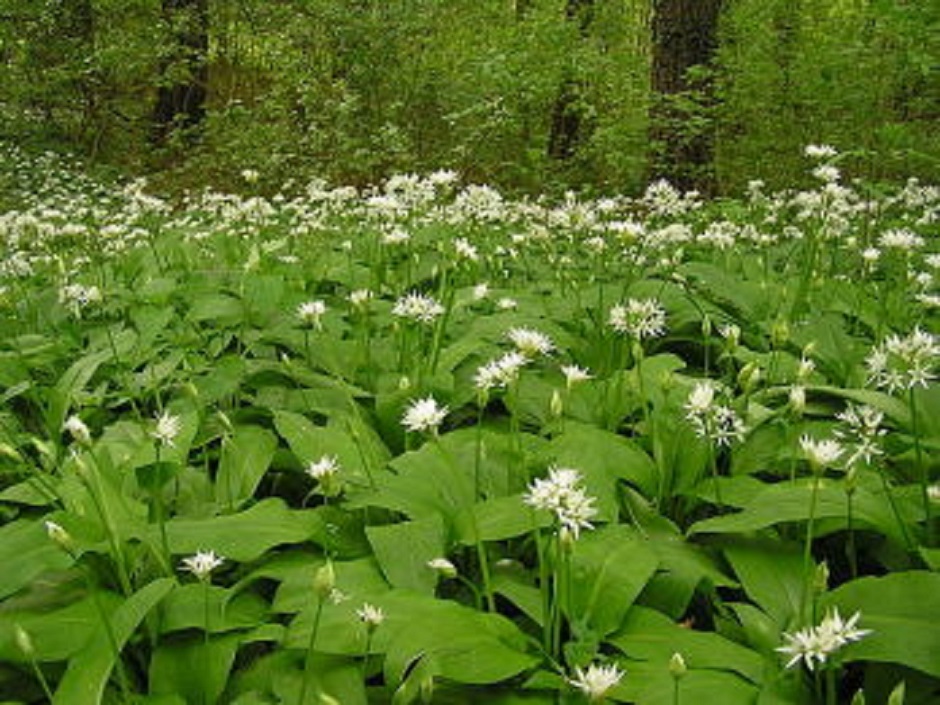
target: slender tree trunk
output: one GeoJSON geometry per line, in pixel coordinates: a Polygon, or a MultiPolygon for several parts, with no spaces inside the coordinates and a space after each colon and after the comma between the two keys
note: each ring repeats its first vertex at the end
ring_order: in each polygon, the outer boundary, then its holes
{"type": "MultiPolygon", "coordinates": [[[[561,161],[568,160],[575,156],[579,145],[585,140],[588,127],[583,103],[583,84],[574,71],[570,71],[563,79],[552,110],[551,127],[547,151],[549,158],[561,161]]],[[[567,0],[566,15],[569,22],[577,23],[582,38],[587,38],[593,21],[594,9],[594,0],[567,0]]]]}
{"type": "Polygon", "coordinates": [[[174,129],[197,127],[204,119],[207,94],[209,25],[208,0],[162,0],[162,16],[169,29],[173,46],[160,68],[161,78],[153,113],[153,135],[156,142],[163,143],[174,129]]]}
{"type": "Polygon", "coordinates": [[[683,190],[694,189],[711,194],[716,188],[714,165],[714,134],[712,122],[708,113],[714,105],[713,81],[708,74],[689,71],[695,67],[708,67],[718,49],[718,29],[722,0],[654,0],[652,27],[653,42],[651,80],[650,135],[651,149],[650,174],[653,179],[664,178],[683,190]]]}

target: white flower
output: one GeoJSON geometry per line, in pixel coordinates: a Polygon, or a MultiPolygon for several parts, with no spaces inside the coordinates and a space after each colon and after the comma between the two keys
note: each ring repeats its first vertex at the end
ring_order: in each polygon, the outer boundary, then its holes
{"type": "Polygon", "coordinates": [[[483,392],[491,389],[507,387],[517,379],[520,371],[529,361],[521,352],[511,351],[497,359],[489,362],[479,368],[474,378],[475,387],[483,392]]]}
{"type": "Polygon", "coordinates": [[[793,385],[790,389],[788,397],[788,403],[793,412],[797,414],[802,414],[805,409],[806,403],[806,390],[804,386],[800,385],[793,385]]]}
{"type": "Polygon", "coordinates": [[[838,153],[836,149],[830,145],[820,145],[810,144],[805,147],[804,153],[807,157],[815,159],[823,159],[835,157],[838,153]]]}
{"type": "Polygon", "coordinates": [[[561,367],[561,370],[565,377],[566,381],[566,385],[569,390],[577,383],[584,381],[590,380],[592,377],[588,369],[580,367],[576,365],[566,365],[561,367]]]}
{"type": "Polygon", "coordinates": [[[519,306],[516,300],[508,297],[502,297],[497,302],[497,308],[501,310],[510,310],[515,309],[519,306]]]}
{"type": "Polygon", "coordinates": [[[581,479],[580,473],[574,469],[554,466],[549,469],[548,478],[537,478],[528,486],[528,491],[523,498],[524,503],[535,508],[553,512],[562,530],[569,533],[575,539],[579,538],[580,530],[593,528],[591,521],[597,514],[597,510],[594,506],[595,499],[587,495],[583,488],[579,486],[581,479]]]}
{"type": "Polygon", "coordinates": [[[171,447],[175,446],[175,440],[181,430],[182,426],[181,419],[177,416],[173,415],[168,412],[163,412],[156,420],[156,426],[151,435],[162,445],[171,447]]]}
{"type": "Polygon", "coordinates": [[[312,327],[321,328],[321,317],[326,311],[326,304],[321,300],[313,300],[299,304],[296,313],[303,324],[312,327]]]}
{"type": "Polygon", "coordinates": [[[797,371],[797,380],[804,383],[815,370],[815,363],[810,359],[803,357],[800,361],[797,371]]]}
{"type": "Polygon", "coordinates": [[[824,664],[831,655],[847,644],[858,641],[871,633],[871,630],[857,629],[856,625],[861,615],[857,612],[847,620],[842,619],[837,609],[833,609],[818,626],[801,630],[793,634],[784,633],[785,645],[775,648],[779,652],[791,657],[786,665],[788,669],[802,660],[809,670],[814,670],[814,661],[819,665],[824,664]]]}
{"type": "Polygon", "coordinates": [[[837,182],[840,177],[840,173],[839,169],[831,165],[826,164],[816,167],[812,172],[813,176],[821,181],[828,184],[837,182]]]}
{"type": "Polygon", "coordinates": [[[350,293],[348,297],[349,302],[356,308],[364,308],[372,298],[373,294],[369,289],[358,289],[350,293]]]}
{"type": "Polygon", "coordinates": [[[62,548],[69,550],[73,543],[71,535],[59,524],[50,520],[46,520],[44,524],[48,537],[62,548]]]}
{"type": "Polygon", "coordinates": [[[474,286],[472,294],[475,301],[480,301],[486,298],[489,294],[489,285],[485,281],[474,286]]]}
{"type": "Polygon", "coordinates": [[[410,319],[425,324],[433,323],[436,318],[444,313],[444,307],[431,297],[420,294],[416,292],[412,292],[398,299],[392,310],[392,314],[398,317],[410,319]]]}
{"type": "Polygon", "coordinates": [[[554,349],[554,344],[548,336],[536,330],[520,327],[514,327],[508,331],[507,336],[520,352],[528,358],[533,358],[539,355],[549,355],[554,349]]]}
{"type": "Polygon", "coordinates": [[[191,572],[200,580],[206,580],[214,569],[220,566],[224,560],[221,556],[217,556],[212,550],[205,552],[199,551],[194,555],[182,560],[182,569],[191,572]]]}
{"type": "Polygon", "coordinates": [[[440,406],[431,395],[426,398],[413,401],[406,410],[401,422],[407,430],[412,432],[435,431],[447,415],[449,409],[445,406],[440,406]]]}
{"type": "Polygon", "coordinates": [[[611,308],[609,315],[609,324],[616,332],[641,340],[645,338],[662,336],[665,332],[665,324],[666,312],[656,299],[628,299],[625,304],[618,304],[611,308]]]}
{"type": "Polygon", "coordinates": [[[407,243],[411,239],[411,235],[402,229],[397,228],[382,235],[382,243],[386,245],[399,245],[407,243]]]}
{"type": "Polygon", "coordinates": [[[63,428],[71,435],[74,440],[83,445],[89,445],[91,441],[91,434],[86,424],[76,415],[71,415],[65,422],[63,428]]]}
{"type": "Polygon", "coordinates": [[[326,477],[334,475],[339,472],[340,468],[338,460],[335,456],[324,455],[318,460],[310,463],[305,471],[311,478],[322,481],[326,477]]]}
{"type": "Polygon", "coordinates": [[[464,238],[457,238],[454,242],[454,247],[458,256],[471,261],[479,261],[479,254],[477,248],[464,238]]]}
{"type": "Polygon", "coordinates": [[[575,677],[567,680],[571,685],[579,690],[593,702],[602,700],[610,690],[617,685],[625,674],[615,665],[605,665],[591,664],[585,671],[579,667],[575,667],[575,677]]]}
{"type": "Polygon", "coordinates": [[[733,442],[742,440],[746,431],[744,424],[733,409],[728,406],[719,404],[715,402],[716,387],[710,380],[697,383],[690,393],[684,407],[686,411],[686,418],[692,425],[697,436],[710,440],[720,446],[730,446],[733,442]]]}
{"type": "Polygon", "coordinates": [[[908,251],[923,247],[925,243],[924,239],[915,233],[907,229],[893,229],[885,232],[879,237],[878,243],[884,248],[891,248],[908,251]]]}
{"type": "Polygon", "coordinates": [[[872,350],[866,361],[869,375],[869,382],[878,387],[887,389],[889,393],[912,389],[918,386],[927,387],[929,381],[935,377],[933,370],[940,352],[940,347],[935,336],[916,327],[913,332],[906,337],[891,335],[879,346],[872,350]]]}
{"type": "Polygon", "coordinates": [[[356,610],[357,617],[369,630],[373,630],[380,625],[385,619],[385,613],[380,607],[374,606],[368,603],[364,603],[362,607],[356,610]]]}
{"type": "Polygon", "coordinates": [[[819,441],[807,435],[802,435],[799,441],[800,446],[805,456],[815,470],[833,466],[838,460],[843,453],[843,449],[837,440],[827,439],[819,441]]]}
{"type": "Polygon", "coordinates": [[[843,441],[850,454],[846,461],[846,465],[850,467],[862,461],[870,465],[876,456],[884,455],[880,445],[881,439],[886,433],[886,429],[880,428],[883,418],[883,413],[867,405],[857,406],[849,404],[844,411],[836,414],[836,418],[840,420],[846,427],[835,430],[835,435],[843,441]]]}

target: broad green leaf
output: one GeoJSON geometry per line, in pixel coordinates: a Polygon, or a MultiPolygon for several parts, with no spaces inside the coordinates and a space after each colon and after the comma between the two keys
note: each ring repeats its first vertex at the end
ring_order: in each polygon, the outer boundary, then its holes
{"type": "MultiPolygon", "coordinates": [[[[754,705],[758,687],[734,673],[708,669],[690,669],[679,683],[679,703],[720,703],[724,705],[754,705]]],[[[668,657],[661,663],[645,662],[641,663],[621,662],[626,674],[618,688],[616,700],[641,705],[674,705],[674,681],[668,670],[668,657]]]]}
{"type": "MultiPolygon", "coordinates": [[[[166,525],[171,553],[179,555],[190,555],[202,550],[213,550],[230,561],[245,562],[254,560],[273,547],[285,544],[300,543],[310,538],[319,523],[310,511],[289,510],[281,499],[271,497],[264,500],[244,511],[235,514],[203,519],[173,518],[166,525]]],[[[151,527],[147,535],[149,541],[157,540],[157,527],[151,527]]]]}
{"type": "Polygon", "coordinates": [[[206,644],[201,637],[184,641],[168,641],[161,643],[153,653],[148,674],[151,692],[155,694],[180,694],[190,703],[216,703],[225,688],[241,638],[239,633],[213,637],[206,644]]]}
{"type": "Polygon", "coordinates": [[[238,506],[253,496],[258,485],[269,467],[277,445],[277,440],[271,432],[256,426],[238,426],[232,436],[224,438],[218,473],[215,480],[216,501],[221,505],[231,508],[238,506]]]}
{"type": "Polygon", "coordinates": [[[99,705],[117,657],[111,638],[120,650],[151,611],[176,585],[172,578],[162,578],[150,583],[130,597],[114,611],[110,619],[111,637],[105,627],[101,626],[83,650],[69,662],[67,670],[54,695],[53,705],[99,705]]]}
{"type": "Polygon", "coordinates": [[[202,583],[198,582],[180,586],[167,597],[162,605],[160,627],[162,633],[191,629],[205,630],[208,616],[209,632],[218,632],[257,627],[264,622],[267,612],[267,603],[261,596],[253,592],[234,593],[233,590],[211,585],[208,589],[208,607],[206,603],[206,586],[202,583]]]}
{"type": "Polygon", "coordinates": [[[940,678],[940,631],[937,627],[940,622],[940,573],[923,571],[895,572],[882,577],[867,577],[848,582],[824,597],[824,605],[837,607],[844,618],[848,618],[858,611],[861,615],[857,627],[873,631],[858,642],[845,647],[840,654],[847,661],[871,660],[898,663],[940,678]]]}
{"type": "Polygon", "coordinates": [[[657,486],[657,472],[653,459],[629,439],[605,430],[575,422],[568,422],[564,431],[544,450],[548,460],[561,466],[574,468],[581,472],[589,494],[595,497],[601,518],[611,520],[616,517],[618,504],[616,487],[619,480],[626,480],[648,495],[654,494],[657,486]]]}
{"type": "Polygon", "coordinates": [[[622,628],[608,640],[632,660],[646,661],[651,665],[661,665],[664,669],[674,653],[680,653],[690,671],[703,669],[732,671],[756,685],[762,681],[764,666],[763,656],[714,632],[705,632],[683,627],[661,613],[636,605],[628,614],[622,628]]]}
{"type": "Polygon", "coordinates": [[[799,545],[767,540],[742,538],[730,539],[724,546],[724,552],[748,596],[771,617],[781,630],[788,625],[792,617],[798,614],[803,583],[803,560],[799,545]]]}
{"type": "Polygon", "coordinates": [[[366,533],[377,560],[389,583],[394,587],[411,589],[421,593],[433,594],[437,581],[437,574],[427,566],[428,561],[445,555],[446,530],[441,516],[436,515],[420,520],[367,528],[366,533]]]}
{"type": "Polygon", "coordinates": [[[49,538],[42,521],[29,521],[21,519],[0,527],[0,565],[4,566],[0,573],[0,600],[26,587],[31,581],[46,571],[61,570],[71,565],[72,561],[63,549],[49,538]]]}
{"type": "MultiPolygon", "coordinates": [[[[101,607],[96,606],[94,598],[87,596],[64,607],[53,609],[42,609],[48,605],[41,603],[34,609],[16,610],[11,600],[4,604],[5,611],[0,622],[0,660],[11,663],[26,662],[26,657],[15,644],[14,625],[19,625],[28,633],[35,649],[36,659],[41,662],[63,661],[80,651],[101,622],[101,610],[110,613],[122,602],[118,595],[102,591],[97,597],[101,607]]],[[[49,598],[63,598],[68,591],[63,585],[54,585],[55,591],[49,598]]]]}
{"type": "Polygon", "coordinates": [[[658,567],[659,561],[654,552],[628,527],[621,525],[611,525],[591,531],[584,532],[575,544],[570,558],[571,586],[570,619],[587,623],[597,634],[606,635],[619,629],[628,610],[658,567]]]}

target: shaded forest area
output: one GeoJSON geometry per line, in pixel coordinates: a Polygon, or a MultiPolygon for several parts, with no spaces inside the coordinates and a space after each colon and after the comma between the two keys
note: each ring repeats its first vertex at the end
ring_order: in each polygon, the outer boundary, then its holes
{"type": "Polygon", "coordinates": [[[939,5],[930,2],[893,0],[391,0],[0,0],[0,138],[71,148],[102,162],[162,175],[163,184],[235,187],[245,169],[264,185],[323,177],[333,182],[365,184],[394,173],[453,168],[466,178],[522,193],[578,188],[596,192],[638,192],[655,177],[710,194],[734,193],[755,177],[774,185],[799,183],[806,171],[800,148],[809,143],[833,143],[851,162],[850,175],[871,178],[940,180],[939,5]]]}

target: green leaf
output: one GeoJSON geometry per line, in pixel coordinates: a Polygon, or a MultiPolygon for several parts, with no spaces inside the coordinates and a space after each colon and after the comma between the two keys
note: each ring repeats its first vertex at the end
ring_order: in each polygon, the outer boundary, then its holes
{"type": "Polygon", "coordinates": [[[277,445],[277,439],[271,432],[256,426],[239,426],[231,437],[224,438],[218,473],[215,480],[216,501],[223,506],[234,507],[251,498],[269,467],[277,445]]]}
{"type": "Polygon", "coordinates": [[[366,533],[374,551],[375,557],[392,587],[408,588],[421,593],[433,594],[437,581],[437,574],[427,566],[428,561],[445,555],[446,530],[442,519],[437,514],[420,520],[383,526],[367,527],[366,533]]]}
{"type": "Polygon", "coordinates": [[[648,454],[627,438],[599,428],[575,422],[567,422],[563,433],[553,440],[545,452],[546,460],[562,466],[575,468],[581,472],[589,494],[596,498],[601,519],[612,520],[617,516],[618,504],[616,485],[619,480],[626,480],[648,495],[656,492],[657,474],[655,464],[648,454]]]}
{"type": "Polygon", "coordinates": [[[759,684],[763,678],[764,660],[762,655],[713,632],[703,632],[681,626],[662,613],[642,607],[636,606],[629,612],[621,630],[608,640],[620,649],[631,659],[641,660],[660,665],[665,669],[673,653],[680,653],[690,671],[703,669],[732,671],[753,683],[759,684]]]}
{"type": "Polygon", "coordinates": [[[803,583],[803,560],[799,545],[767,540],[750,539],[741,537],[730,541],[724,546],[724,552],[748,596],[758,605],[783,629],[798,612],[803,583]]]}
{"type": "Polygon", "coordinates": [[[28,585],[32,580],[46,571],[61,570],[71,565],[72,561],[61,547],[49,538],[42,521],[16,520],[0,528],[0,564],[3,568],[0,572],[0,599],[7,597],[28,585]]]}
{"type": "Polygon", "coordinates": [[[166,485],[167,482],[176,477],[182,468],[179,463],[167,461],[162,461],[148,464],[134,468],[135,477],[140,488],[152,493],[157,492],[166,485]]]}
{"type": "MultiPolygon", "coordinates": [[[[205,519],[173,518],[166,526],[171,552],[178,555],[189,555],[201,550],[213,550],[230,561],[245,562],[255,560],[266,551],[278,545],[300,543],[310,538],[319,524],[313,512],[288,509],[280,498],[267,498],[243,512],[225,516],[205,519]]],[[[150,527],[147,537],[150,541],[157,540],[157,527],[150,527]]]]}
{"type": "Polygon", "coordinates": [[[597,634],[606,635],[618,630],[628,610],[658,567],[659,561],[654,552],[628,527],[621,525],[610,525],[583,534],[575,544],[571,556],[571,619],[578,621],[585,621],[597,634]]]}
{"type": "MultiPolygon", "coordinates": [[[[67,670],[54,695],[53,705],[99,705],[117,656],[106,628],[101,626],[83,650],[69,662],[67,670]]],[[[130,639],[140,624],[150,612],[177,584],[172,578],[163,578],[152,582],[130,597],[114,611],[109,621],[113,639],[119,649],[130,639]]]]}
{"type": "Polygon", "coordinates": [[[940,678],[940,631],[937,627],[940,622],[940,573],[924,571],[909,571],[889,574],[883,577],[867,577],[848,582],[825,596],[824,605],[837,607],[844,619],[858,611],[862,613],[857,627],[873,631],[858,642],[845,647],[839,655],[847,661],[871,660],[901,664],[940,678]]]}
{"type": "Polygon", "coordinates": [[[224,690],[242,637],[237,633],[213,638],[207,643],[200,637],[183,642],[168,641],[160,644],[153,654],[149,671],[150,691],[155,694],[181,694],[188,703],[216,703],[224,690]]]}

